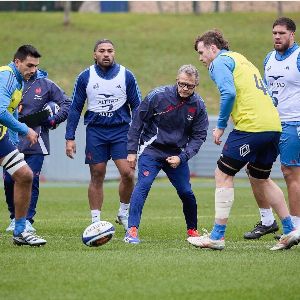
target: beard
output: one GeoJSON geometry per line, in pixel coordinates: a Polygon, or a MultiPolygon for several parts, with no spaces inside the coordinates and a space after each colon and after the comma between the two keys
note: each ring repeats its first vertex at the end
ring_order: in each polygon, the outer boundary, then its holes
{"type": "Polygon", "coordinates": [[[286,43],[277,45],[275,43],[274,45],[274,49],[277,51],[281,52],[285,52],[289,47],[289,42],[286,43]]]}

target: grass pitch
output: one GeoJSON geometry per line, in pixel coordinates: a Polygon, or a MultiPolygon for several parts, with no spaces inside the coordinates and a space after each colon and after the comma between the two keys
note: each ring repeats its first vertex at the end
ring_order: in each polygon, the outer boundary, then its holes
{"type": "MultiPolygon", "coordinates": [[[[116,60],[134,72],[142,92],[143,98],[152,89],[158,86],[175,83],[176,74],[179,67],[184,64],[192,64],[199,68],[200,76],[200,83],[197,90],[206,102],[207,109],[209,114],[216,114],[219,109],[219,92],[209,76],[207,70],[198,60],[198,56],[193,47],[196,36],[212,28],[218,28],[224,32],[225,38],[229,40],[231,50],[242,53],[261,70],[263,69],[263,61],[268,52],[272,50],[272,24],[277,17],[276,13],[204,13],[200,15],[186,14],[161,14],[163,15],[108,13],[103,14],[87,13],[71,13],[71,24],[67,27],[63,26],[63,13],[39,12],[0,12],[1,25],[0,38],[1,48],[0,65],[8,64],[19,45],[31,43],[41,51],[40,67],[49,73],[49,78],[56,82],[65,90],[68,95],[72,94],[74,83],[79,73],[93,63],[93,48],[96,40],[103,38],[110,38],[116,44],[116,60]]],[[[300,24],[300,13],[285,12],[285,16],[290,17],[298,24],[300,24]]],[[[296,40],[299,41],[299,35],[296,33],[296,40]]]]}
{"type": "MultiPolygon", "coordinates": [[[[5,202],[1,202],[0,214],[1,218],[0,225],[1,234],[0,241],[1,254],[0,259],[1,273],[0,278],[0,299],[153,299],[299,299],[298,279],[300,274],[299,265],[300,245],[286,251],[272,252],[268,249],[275,243],[272,235],[266,236],[257,241],[245,241],[242,234],[252,227],[258,219],[257,210],[248,184],[244,181],[239,181],[236,190],[236,200],[233,207],[226,237],[226,248],[222,251],[216,251],[196,249],[186,242],[186,230],[180,202],[174,190],[166,180],[159,180],[154,185],[145,204],[140,230],[141,245],[130,245],[123,242],[124,232],[121,226],[116,226],[116,232],[110,243],[98,248],[90,248],[81,243],[81,234],[90,221],[87,197],[87,184],[59,186],[46,184],[42,186],[35,226],[40,234],[47,239],[48,243],[45,247],[36,248],[14,246],[11,241],[11,234],[4,232],[9,223],[5,202]]],[[[198,200],[198,211],[199,229],[203,228],[211,229],[214,215],[214,189],[212,180],[193,179],[192,184],[198,200]]],[[[101,218],[113,223],[118,207],[117,183],[108,181],[105,186],[105,201],[101,218]]],[[[0,194],[4,200],[3,190],[0,194]]]]}

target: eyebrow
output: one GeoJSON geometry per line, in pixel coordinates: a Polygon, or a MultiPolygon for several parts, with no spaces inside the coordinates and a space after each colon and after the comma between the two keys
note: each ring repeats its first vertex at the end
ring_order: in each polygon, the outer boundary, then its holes
{"type": "Polygon", "coordinates": [[[37,67],[39,64],[27,63],[26,65],[30,67],[33,66],[37,67]]]}
{"type": "Polygon", "coordinates": [[[282,34],[288,33],[288,30],[272,30],[272,33],[275,34],[277,33],[282,34]]]}
{"type": "Polygon", "coordinates": [[[107,51],[111,50],[114,50],[114,48],[100,48],[96,49],[99,51],[100,50],[109,50],[107,51]]]}

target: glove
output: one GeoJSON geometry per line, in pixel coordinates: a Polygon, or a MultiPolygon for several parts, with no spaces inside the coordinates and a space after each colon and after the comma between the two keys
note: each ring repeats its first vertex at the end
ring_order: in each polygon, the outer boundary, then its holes
{"type": "Polygon", "coordinates": [[[48,120],[43,121],[41,125],[47,128],[52,130],[57,128],[58,124],[56,124],[56,121],[54,116],[51,117],[50,115],[47,119],[48,120]]]}

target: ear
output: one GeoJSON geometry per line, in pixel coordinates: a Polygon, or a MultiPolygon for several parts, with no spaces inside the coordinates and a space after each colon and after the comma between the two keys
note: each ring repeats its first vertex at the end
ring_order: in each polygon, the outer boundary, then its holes
{"type": "Polygon", "coordinates": [[[293,39],[294,41],[295,37],[295,32],[291,32],[291,36],[293,39]]]}
{"type": "Polygon", "coordinates": [[[216,45],[212,44],[211,47],[212,52],[215,53],[219,50],[216,45]]]}
{"type": "Polygon", "coordinates": [[[20,59],[16,58],[14,61],[14,62],[17,68],[19,66],[21,62],[20,59]]]}

